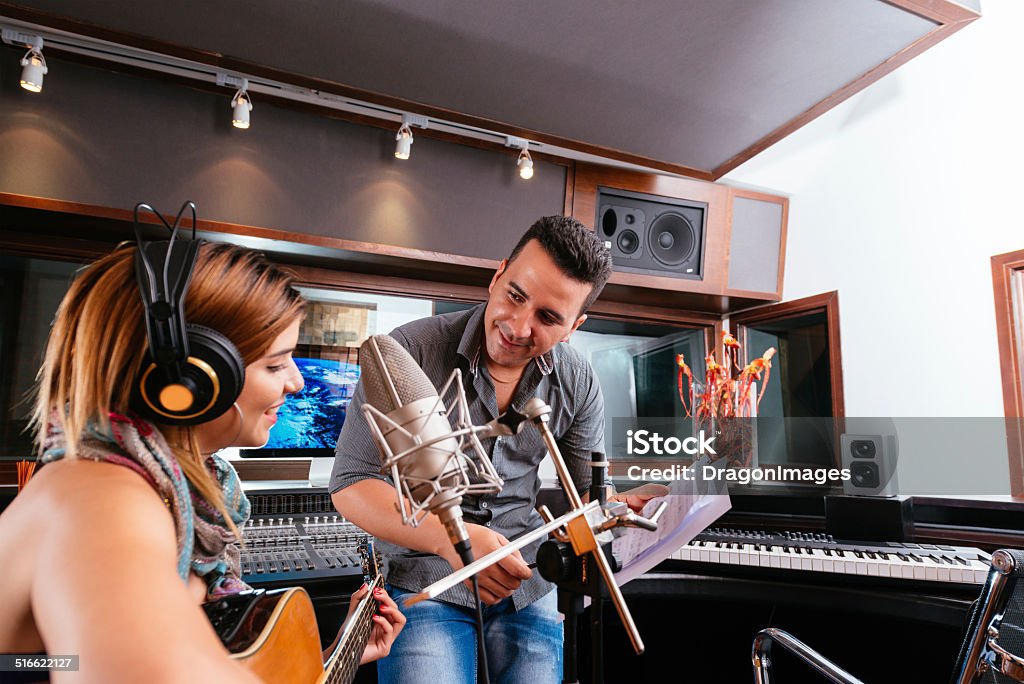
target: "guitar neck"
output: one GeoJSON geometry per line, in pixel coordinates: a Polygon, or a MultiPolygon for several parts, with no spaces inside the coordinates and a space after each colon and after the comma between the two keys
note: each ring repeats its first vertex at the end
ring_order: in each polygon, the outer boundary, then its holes
{"type": "Polygon", "coordinates": [[[383,577],[378,574],[369,586],[369,591],[343,628],[343,632],[335,648],[325,664],[324,673],[316,684],[349,684],[353,681],[373,626],[373,617],[377,612],[377,602],[374,597],[374,589],[383,588],[383,577]]]}

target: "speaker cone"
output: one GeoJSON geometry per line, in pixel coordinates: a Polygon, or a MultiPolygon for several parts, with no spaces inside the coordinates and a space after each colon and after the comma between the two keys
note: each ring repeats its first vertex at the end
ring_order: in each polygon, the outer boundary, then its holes
{"type": "Polygon", "coordinates": [[[876,450],[874,442],[870,440],[854,440],[851,444],[851,448],[852,456],[856,458],[875,458],[876,450]]]}
{"type": "Polygon", "coordinates": [[[619,235],[617,239],[617,245],[620,251],[625,254],[631,254],[637,251],[641,242],[638,235],[634,230],[624,230],[619,235]]]}
{"type": "Polygon", "coordinates": [[[675,266],[681,264],[691,256],[697,240],[694,228],[690,221],[679,213],[667,212],[658,216],[651,225],[648,237],[649,246],[652,254],[659,262],[668,266],[675,266]]]}
{"type": "Polygon", "coordinates": [[[851,477],[851,481],[856,487],[867,488],[876,488],[880,486],[880,473],[877,465],[872,462],[861,461],[852,463],[850,469],[851,477]]]}

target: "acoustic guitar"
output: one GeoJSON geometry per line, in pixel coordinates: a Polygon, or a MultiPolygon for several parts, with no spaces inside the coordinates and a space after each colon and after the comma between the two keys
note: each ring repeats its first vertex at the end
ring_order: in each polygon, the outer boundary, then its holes
{"type": "Polygon", "coordinates": [[[379,560],[371,542],[360,548],[366,582],[370,590],[343,626],[342,631],[329,657],[324,661],[313,604],[307,592],[301,587],[272,590],[257,589],[236,594],[203,604],[205,611],[219,637],[233,657],[266,682],[285,684],[351,684],[373,627],[372,619],[378,609],[372,590],[383,586],[379,560]]]}

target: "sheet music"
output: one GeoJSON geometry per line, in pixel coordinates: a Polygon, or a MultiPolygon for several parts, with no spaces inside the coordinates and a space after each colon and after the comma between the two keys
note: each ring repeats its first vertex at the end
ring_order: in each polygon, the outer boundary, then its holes
{"type": "Polygon", "coordinates": [[[641,514],[645,517],[651,517],[662,500],[669,504],[658,523],[658,530],[654,532],[636,528],[624,528],[612,543],[613,554],[620,562],[622,570],[615,574],[616,582],[620,586],[653,568],[712,524],[723,514],[731,508],[731,501],[723,486],[720,493],[701,493],[691,486],[684,485],[665,496],[652,499],[646,504],[641,514]]]}

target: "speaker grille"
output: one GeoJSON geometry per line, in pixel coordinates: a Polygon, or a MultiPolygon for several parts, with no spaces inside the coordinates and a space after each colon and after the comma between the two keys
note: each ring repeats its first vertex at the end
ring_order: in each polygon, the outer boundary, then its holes
{"type": "Polygon", "coordinates": [[[781,246],[782,216],[782,204],[737,196],[733,200],[732,230],[730,244],[728,288],[761,292],[775,292],[778,286],[778,259],[781,246]]]}

